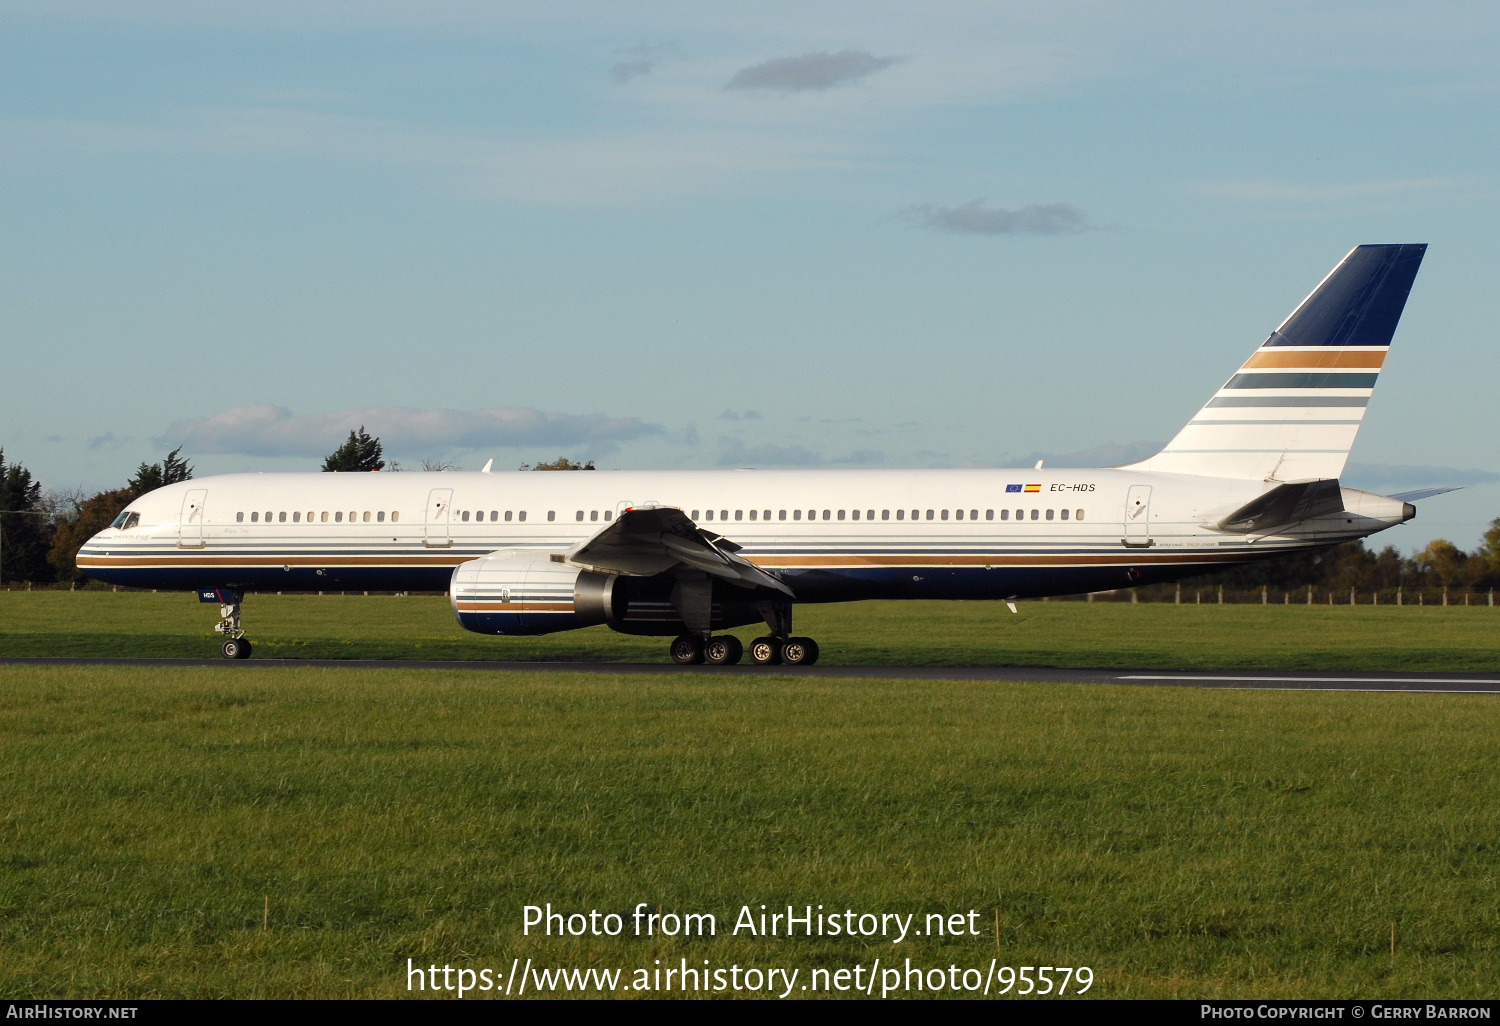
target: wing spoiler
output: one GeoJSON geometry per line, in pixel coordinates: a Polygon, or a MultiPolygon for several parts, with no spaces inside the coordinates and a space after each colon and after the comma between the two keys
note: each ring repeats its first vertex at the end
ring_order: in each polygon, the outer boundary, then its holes
{"type": "Polygon", "coordinates": [[[623,510],[610,524],[564,556],[567,563],[602,572],[630,576],[651,576],[684,565],[745,588],[766,588],[793,597],[793,593],[784,583],[737,554],[742,546],[697,526],[681,509],[669,507],[643,507],[623,510]]]}

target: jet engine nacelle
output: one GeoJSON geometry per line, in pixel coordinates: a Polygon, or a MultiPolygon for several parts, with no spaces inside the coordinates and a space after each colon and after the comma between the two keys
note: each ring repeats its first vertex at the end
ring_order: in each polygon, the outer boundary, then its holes
{"type": "Polygon", "coordinates": [[[464,628],[479,633],[501,635],[537,635],[585,627],[621,619],[624,609],[615,609],[617,577],[551,561],[545,554],[515,549],[501,550],[457,566],[450,583],[450,599],[457,619],[464,628]]]}
{"type": "MultiPolygon", "coordinates": [[[[507,549],[458,565],[450,583],[450,598],[458,623],[472,632],[499,635],[538,635],[603,624],[620,633],[669,637],[687,629],[671,600],[673,581],[669,574],[651,578],[614,576],[553,561],[535,550],[507,549]]],[[[716,593],[710,612],[711,627],[717,630],[758,622],[763,616],[751,600],[736,594],[716,593]]]]}

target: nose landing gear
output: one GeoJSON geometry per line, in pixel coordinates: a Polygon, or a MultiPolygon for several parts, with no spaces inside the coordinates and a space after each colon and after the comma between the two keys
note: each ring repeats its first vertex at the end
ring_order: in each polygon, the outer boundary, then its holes
{"type": "Polygon", "coordinates": [[[200,601],[207,602],[219,601],[221,618],[214,628],[215,632],[227,636],[221,647],[221,653],[225,659],[241,660],[250,658],[252,646],[243,629],[240,616],[242,596],[238,591],[227,589],[214,589],[200,592],[200,601]]]}

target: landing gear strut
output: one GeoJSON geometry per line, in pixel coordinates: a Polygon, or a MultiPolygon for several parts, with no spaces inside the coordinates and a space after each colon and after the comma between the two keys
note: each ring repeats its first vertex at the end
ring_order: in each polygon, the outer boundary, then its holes
{"type": "Polygon", "coordinates": [[[221,601],[221,618],[214,628],[216,633],[227,635],[221,647],[221,652],[224,658],[238,660],[249,659],[253,646],[247,637],[241,623],[240,613],[241,607],[239,594],[222,590],[219,594],[221,601]]]}

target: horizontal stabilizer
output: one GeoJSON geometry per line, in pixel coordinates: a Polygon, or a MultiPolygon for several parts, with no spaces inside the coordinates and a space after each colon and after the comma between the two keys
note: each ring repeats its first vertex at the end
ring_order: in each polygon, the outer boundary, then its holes
{"type": "Polygon", "coordinates": [[[1344,507],[1340,483],[1335,479],[1281,484],[1236,510],[1215,525],[1218,530],[1240,534],[1257,533],[1342,511],[1344,507]]]}
{"type": "Polygon", "coordinates": [[[1432,487],[1392,494],[1390,498],[1406,502],[1415,502],[1427,498],[1457,490],[1461,490],[1462,486],[1446,486],[1442,487],[1432,487]]]}

